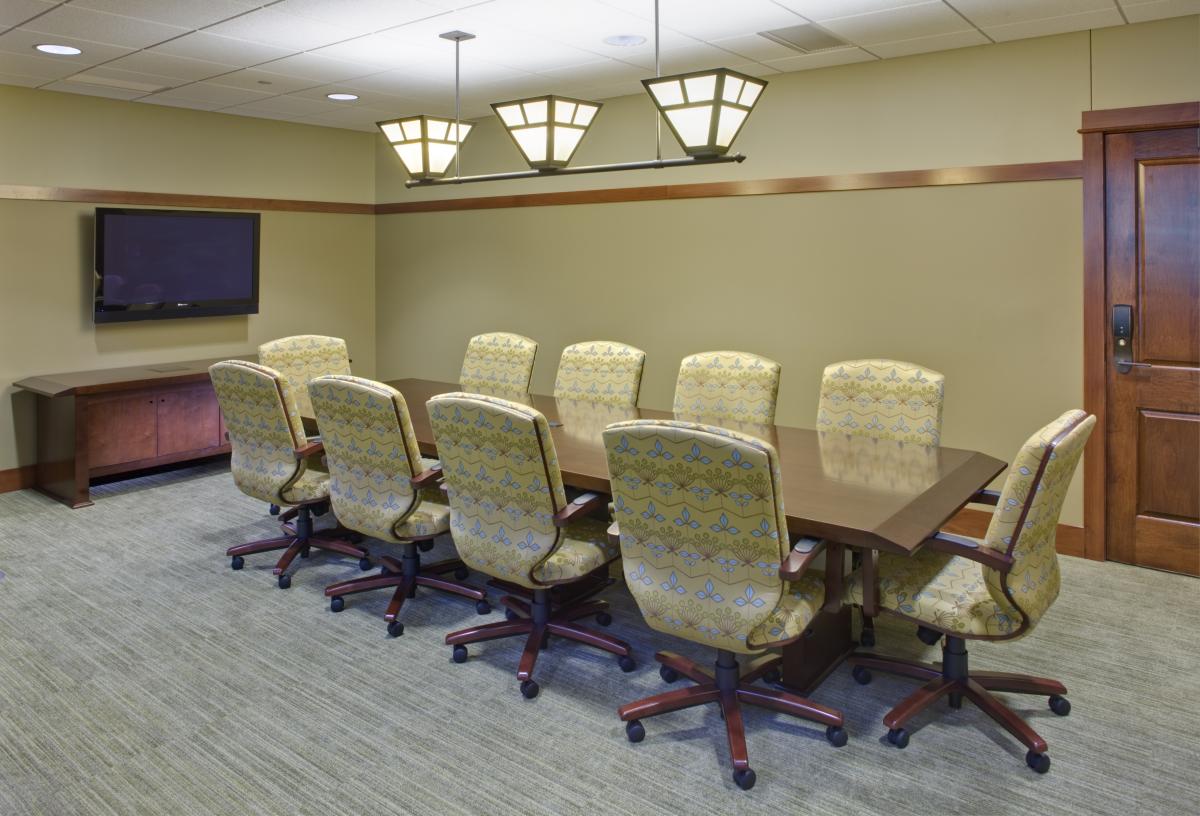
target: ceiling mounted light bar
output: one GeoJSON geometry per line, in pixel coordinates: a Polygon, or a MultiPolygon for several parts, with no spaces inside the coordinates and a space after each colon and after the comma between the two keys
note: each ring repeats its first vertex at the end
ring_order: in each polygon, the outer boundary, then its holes
{"type": "Polygon", "coordinates": [[[709,157],[703,156],[695,156],[670,159],[656,159],[599,165],[568,167],[554,169],[519,171],[468,176],[455,176],[425,180],[408,179],[405,184],[407,188],[449,185],[543,177],[553,177],[579,174],[676,167],[735,162],[739,163],[745,160],[746,156],[740,153],[709,157]]]}

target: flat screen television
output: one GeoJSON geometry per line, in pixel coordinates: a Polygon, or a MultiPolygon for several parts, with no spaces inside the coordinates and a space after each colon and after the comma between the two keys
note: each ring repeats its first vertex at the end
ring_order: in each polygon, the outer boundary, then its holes
{"type": "Polygon", "coordinates": [[[254,314],[258,312],[260,215],[256,213],[108,208],[97,208],[95,223],[95,288],[94,317],[96,324],[140,320],[225,315],[254,314]]]}

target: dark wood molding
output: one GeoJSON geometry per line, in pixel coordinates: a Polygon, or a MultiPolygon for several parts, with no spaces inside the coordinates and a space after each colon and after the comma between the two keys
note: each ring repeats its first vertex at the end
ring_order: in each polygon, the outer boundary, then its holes
{"type": "Polygon", "coordinates": [[[867,190],[1072,179],[1081,178],[1082,164],[1078,159],[1039,163],[994,165],[899,171],[672,185],[666,185],[479,197],[379,204],[375,209],[376,214],[383,215],[466,210],[631,202],[738,196],[776,195],[821,192],[867,190]]]}
{"type": "Polygon", "coordinates": [[[27,465],[15,468],[0,470],[0,493],[3,493],[32,488],[35,482],[36,465],[27,465]]]}
{"type": "Polygon", "coordinates": [[[0,199],[39,201],[221,209],[371,215],[375,213],[375,205],[359,203],[184,194],[18,185],[0,185],[0,199]]]}
{"type": "Polygon", "coordinates": [[[1108,133],[1188,127],[1200,124],[1200,102],[1193,101],[1158,105],[1128,108],[1110,109],[1083,112],[1080,133],[1084,134],[1096,132],[1108,133]]]}
{"type": "MultiPolygon", "coordinates": [[[[973,508],[963,508],[942,529],[947,532],[978,538],[983,538],[994,513],[973,508]]],[[[1056,550],[1059,554],[1086,558],[1084,528],[1066,524],[1058,524],[1056,532],[1056,550]]]]}

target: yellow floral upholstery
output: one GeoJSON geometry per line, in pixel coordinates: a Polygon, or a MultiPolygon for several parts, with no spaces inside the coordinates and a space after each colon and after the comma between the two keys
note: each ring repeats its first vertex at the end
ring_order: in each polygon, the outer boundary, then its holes
{"type": "Polygon", "coordinates": [[[400,392],[382,383],[344,374],[313,378],[308,387],[322,437],[330,474],[330,500],[337,518],[346,527],[383,540],[399,543],[412,539],[437,535],[447,530],[449,511],[442,500],[427,505],[424,500],[432,491],[417,491],[410,480],[424,469],[406,402],[400,392]]]}
{"type": "Polygon", "coordinates": [[[293,389],[287,379],[270,367],[242,361],[231,360],[214,364],[209,370],[232,447],[231,470],[236,486],[246,494],[270,503],[289,505],[322,499],[327,496],[328,483],[323,474],[309,472],[306,460],[297,460],[296,451],[306,440],[293,389]]]}
{"type": "Polygon", "coordinates": [[[880,359],[846,361],[826,366],[822,379],[816,430],[938,446],[940,438],[944,391],[944,376],[937,372],[904,362],[880,359]]]}
{"type": "Polygon", "coordinates": [[[562,353],[554,388],[554,396],[559,399],[583,400],[620,406],[637,406],[644,364],[646,355],[644,351],[621,343],[606,341],[589,341],[568,346],[562,353]]]}
{"type": "Polygon", "coordinates": [[[443,469],[450,507],[450,529],[462,559],[468,566],[503,580],[531,588],[577,579],[615,557],[598,526],[587,520],[564,529],[554,526],[554,515],[568,504],[550,431],[546,418],[535,409],[502,399],[478,394],[454,393],[436,396],[427,403],[443,469]]]}
{"type": "Polygon", "coordinates": [[[474,337],[469,341],[460,376],[460,384],[463,389],[490,394],[528,393],[538,343],[528,338],[516,334],[497,332],[482,334],[474,337]]]}
{"type": "Polygon", "coordinates": [[[642,613],[651,628],[721,649],[750,654],[796,638],[813,617],[824,599],[823,577],[813,572],[788,585],[779,576],[780,563],[790,550],[776,450],[763,440],[717,427],[682,422],[641,420],[614,424],[603,432],[614,498],[613,511],[620,535],[623,574],[642,613]]]}
{"type": "MultiPolygon", "coordinates": [[[[1030,632],[1058,595],[1060,579],[1054,537],[1065,495],[1096,419],[1078,410],[1068,411],[1032,436],[1022,448],[1011,467],[985,538],[977,541],[978,546],[1009,554],[1015,562],[1007,575],[969,559],[925,549],[910,557],[882,554],[879,559],[879,605],[941,630],[967,636],[1008,639],[1030,632]],[[1058,438],[1040,481],[1034,482],[1052,441],[1058,438]],[[1016,530],[1032,490],[1034,494],[1019,535],[1016,530]]],[[[861,604],[863,597],[862,575],[856,572],[846,589],[848,602],[861,604]]]]}
{"type": "Polygon", "coordinates": [[[292,385],[300,415],[307,417],[315,417],[308,391],[309,380],[324,375],[351,374],[347,345],[343,339],[318,335],[296,335],[261,344],[258,350],[259,362],[280,372],[292,385]]]}
{"type": "Polygon", "coordinates": [[[777,362],[753,354],[734,351],[715,351],[691,355],[682,361],[677,380],[674,401],[674,413],[713,421],[728,420],[769,425],[774,422],[781,367],[777,362]]]}

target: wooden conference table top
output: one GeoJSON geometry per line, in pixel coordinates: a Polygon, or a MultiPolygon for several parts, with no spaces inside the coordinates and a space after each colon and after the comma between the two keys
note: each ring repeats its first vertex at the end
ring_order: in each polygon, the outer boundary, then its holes
{"type": "MultiPolygon", "coordinates": [[[[774,445],[779,454],[789,534],[824,538],[851,546],[909,555],[1006,467],[1006,463],[985,454],[953,448],[925,446],[775,425],[749,425],[722,421],[715,424],[762,438],[774,445]]],[[[564,483],[578,489],[610,493],[607,463],[601,433],[608,424],[629,419],[701,419],[664,411],[583,403],[540,395],[497,395],[535,407],[549,419],[564,483]]],[[[425,402],[435,395],[459,390],[458,384],[418,379],[402,379],[388,382],[405,396],[422,454],[436,457],[436,448],[425,402]]]]}

